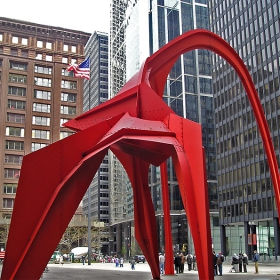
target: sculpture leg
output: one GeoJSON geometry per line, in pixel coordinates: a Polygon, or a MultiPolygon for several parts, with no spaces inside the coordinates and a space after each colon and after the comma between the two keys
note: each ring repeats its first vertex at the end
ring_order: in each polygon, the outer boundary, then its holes
{"type": "Polygon", "coordinates": [[[135,232],[135,236],[139,245],[143,252],[150,266],[153,279],[160,279],[159,263],[158,252],[158,244],[156,224],[156,219],[154,213],[154,208],[151,197],[150,190],[148,184],[148,173],[149,165],[148,163],[133,157],[123,154],[116,150],[111,149],[121,162],[126,170],[130,179],[133,188],[134,206],[134,214],[135,232]]]}
{"type": "Polygon", "coordinates": [[[164,210],[164,221],[165,243],[165,275],[174,275],[174,260],[173,251],[172,236],[171,229],[170,212],[169,193],[168,184],[167,169],[166,162],[165,162],[160,165],[161,176],[163,204],[164,210]]]}
{"type": "Polygon", "coordinates": [[[171,114],[168,123],[171,130],[176,132],[176,137],[183,147],[176,146],[174,157],[172,157],[179,185],[182,198],[187,215],[195,247],[196,252],[199,277],[201,279],[214,280],[214,274],[212,260],[212,243],[211,238],[208,195],[208,191],[207,187],[203,148],[202,147],[202,139],[201,126],[198,124],[171,114]]]}

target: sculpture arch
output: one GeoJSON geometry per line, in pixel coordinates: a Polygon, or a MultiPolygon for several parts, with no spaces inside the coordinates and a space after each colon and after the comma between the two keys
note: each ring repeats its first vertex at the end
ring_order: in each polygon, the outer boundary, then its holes
{"type": "MultiPolygon", "coordinates": [[[[73,215],[108,149],[112,150],[124,165],[132,184],[135,204],[135,229],[137,240],[147,258],[154,279],[160,279],[155,218],[151,213],[153,206],[148,187],[148,164],[161,165],[171,156],[173,160],[185,209],[187,214],[195,245],[200,279],[214,279],[212,263],[212,254],[206,176],[201,129],[200,125],[177,116],[162,100],[162,95],[167,76],[172,66],[182,53],[198,48],[210,50],[225,58],[234,68],[238,74],[248,95],[260,130],[268,160],[279,214],[280,199],[279,194],[279,175],[277,163],[269,131],[261,105],[248,70],[235,51],[221,38],[207,30],[193,30],[176,38],[146,60],[141,69],[120,91],[116,97],[68,122],[65,126],[77,131],[77,133],[24,157],[8,240],[5,260],[2,272],[1,279],[38,279],[73,215]],[[34,257],[38,255],[42,256],[33,263],[34,257]],[[20,231],[22,238],[17,238],[20,231]]],[[[166,171],[161,167],[163,183],[166,184],[166,171]]],[[[166,252],[170,261],[170,246],[166,252]]],[[[167,223],[169,217],[165,217],[167,223]]]]}

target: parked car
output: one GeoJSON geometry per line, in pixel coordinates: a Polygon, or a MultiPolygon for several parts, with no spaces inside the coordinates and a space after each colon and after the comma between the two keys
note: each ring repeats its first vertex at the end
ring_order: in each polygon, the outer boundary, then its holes
{"type": "Polygon", "coordinates": [[[145,263],[146,260],[144,255],[136,255],[135,254],[134,259],[136,262],[137,263],[141,262],[145,263]]]}

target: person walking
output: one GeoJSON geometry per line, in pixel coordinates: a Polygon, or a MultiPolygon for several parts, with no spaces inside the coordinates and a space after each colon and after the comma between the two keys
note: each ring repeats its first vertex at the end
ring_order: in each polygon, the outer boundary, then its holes
{"type": "Polygon", "coordinates": [[[253,259],[255,266],[255,273],[253,274],[259,274],[258,268],[259,256],[259,255],[255,249],[253,259]]]}
{"type": "Polygon", "coordinates": [[[214,276],[217,276],[218,272],[217,271],[217,256],[214,250],[213,252],[213,264],[214,272],[214,276]]]}
{"type": "Polygon", "coordinates": [[[181,257],[178,252],[175,257],[174,262],[176,274],[179,274],[180,272],[181,258],[181,257]]]}
{"type": "Polygon", "coordinates": [[[184,273],[184,268],[186,260],[186,258],[182,252],[181,254],[181,260],[180,273],[184,273]]]}
{"type": "Polygon", "coordinates": [[[184,258],[184,263],[186,259],[187,262],[188,268],[188,271],[191,271],[192,267],[192,262],[193,256],[189,253],[186,258],[185,260],[184,258]]]}
{"type": "Polygon", "coordinates": [[[124,267],[123,266],[124,261],[122,257],[120,259],[120,267],[124,267]]]}
{"type": "Polygon", "coordinates": [[[161,252],[159,255],[159,260],[160,272],[163,276],[165,269],[165,257],[161,252]]]}
{"type": "Polygon", "coordinates": [[[222,269],[223,271],[222,266],[224,261],[224,257],[220,251],[217,258],[217,264],[218,268],[219,276],[222,276],[222,269]]]}
{"type": "Polygon", "coordinates": [[[243,260],[242,258],[243,264],[243,269],[244,273],[247,273],[248,257],[246,253],[243,254],[243,260]]]}
{"type": "Polygon", "coordinates": [[[135,261],[133,258],[130,262],[131,266],[131,269],[134,270],[135,270],[135,261]]]}
{"type": "Polygon", "coordinates": [[[194,254],[193,257],[193,270],[196,271],[197,270],[196,263],[196,254],[194,254]]]}

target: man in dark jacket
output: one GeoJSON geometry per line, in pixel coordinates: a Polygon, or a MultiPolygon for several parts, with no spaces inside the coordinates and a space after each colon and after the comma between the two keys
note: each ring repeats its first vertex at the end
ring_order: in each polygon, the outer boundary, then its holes
{"type": "Polygon", "coordinates": [[[217,256],[214,250],[213,253],[213,258],[214,272],[214,276],[218,275],[217,266],[217,256]]]}
{"type": "Polygon", "coordinates": [[[181,257],[178,252],[175,257],[174,262],[176,274],[179,274],[180,270],[181,262],[181,257]]]}
{"type": "Polygon", "coordinates": [[[243,256],[243,254],[241,253],[239,253],[239,272],[242,272],[243,256]]]}

